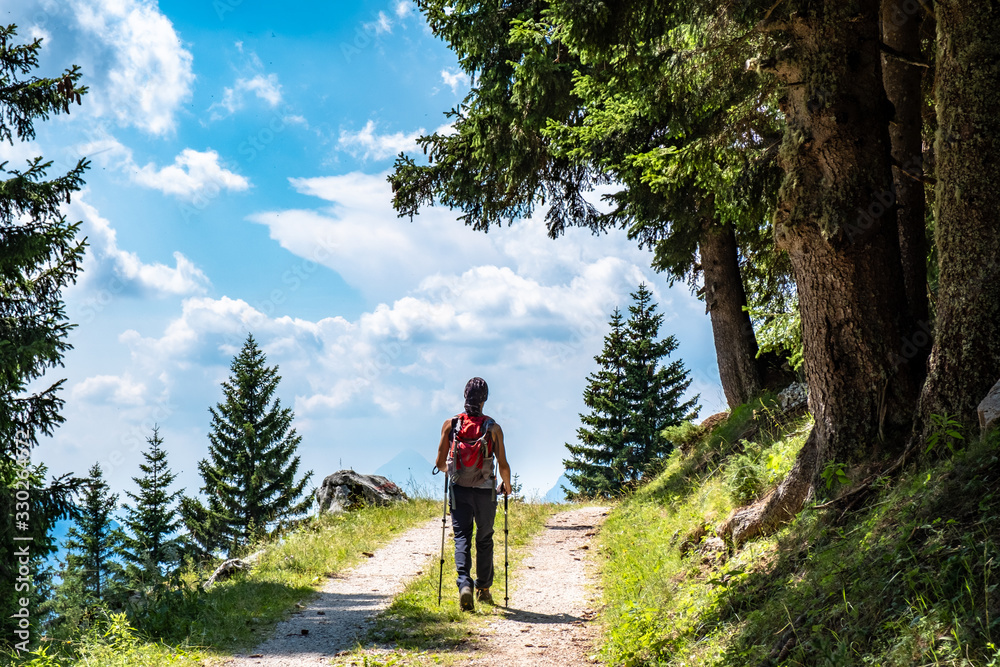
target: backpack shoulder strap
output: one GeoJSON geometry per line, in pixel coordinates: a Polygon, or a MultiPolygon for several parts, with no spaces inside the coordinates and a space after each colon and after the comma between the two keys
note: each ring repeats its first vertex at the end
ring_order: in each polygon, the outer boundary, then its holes
{"type": "Polygon", "coordinates": [[[482,424],[483,430],[480,440],[484,441],[486,453],[491,456],[493,455],[493,438],[491,437],[490,430],[492,426],[496,423],[492,418],[487,417],[482,424]]]}
{"type": "Polygon", "coordinates": [[[449,436],[450,443],[449,452],[449,456],[454,456],[454,452],[457,439],[457,435],[461,427],[462,415],[457,415],[451,419],[451,428],[449,436]]]}

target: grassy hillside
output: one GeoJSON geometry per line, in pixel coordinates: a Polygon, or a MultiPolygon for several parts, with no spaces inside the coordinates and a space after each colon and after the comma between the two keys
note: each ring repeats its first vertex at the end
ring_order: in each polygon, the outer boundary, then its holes
{"type": "MultiPolygon", "coordinates": [[[[689,437],[685,452],[675,451],[660,476],[618,506],[609,518],[601,537],[606,633],[602,657],[613,665],[730,666],[824,665],[839,667],[870,665],[1000,665],[1000,439],[997,435],[951,454],[940,439],[938,462],[912,465],[894,479],[880,479],[863,506],[849,510],[812,505],[776,535],[749,543],[737,551],[714,536],[714,528],[735,508],[769,491],[790,467],[811,426],[809,415],[778,417],[769,400],[739,408],[708,435],[689,425],[680,434],[689,437]]],[[[849,471],[829,467],[830,495],[850,489],[849,471]]]]}

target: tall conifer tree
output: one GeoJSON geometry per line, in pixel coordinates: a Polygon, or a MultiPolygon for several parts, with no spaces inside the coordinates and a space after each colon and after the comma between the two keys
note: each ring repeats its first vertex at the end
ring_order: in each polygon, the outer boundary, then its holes
{"type": "Polygon", "coordinates": [[[623,323],[620,311],[616,309],[611,316],[611,331],[605,338],[604,350],[595,359],[602,368],[589,376],[583,399],[592,412],[581,416],[582,425],[578,430],[579,443],[566,445],[572,457],[564,462],[573,490],[565,489],[569,497],[612,496],[621,492],[628,483],[638,481],[652,461],[669,453],[671,444],[660,435],[664,428],[697,415],[696,398],[682,402],[682,395],[690,385],[687,371],[679,359],[666,366],[660,365],[678,346],[673,335],[659,341],[659,330],[663,316],[656,313],[656,306],[646,285],[641,285],[633,297],[629,320],[623,323]]]}
{"type": "Polygon", "coordinates": [[[616,308],[610,318],[611,332],[606,336],[602,353],[594,358],[601,368],[588,376],[588,385],[584,392],[584,403],[591,411],[580,415],[582,425],[577,431],[579,444],[566,444],[571,456],[564,464],[573,489],[563,488],[569,498],[613,495],[622,485],[615,466],[616,454],[625,448],[628,408],[624,394],[626,355],[625,327],[621,312],[616,308]]]}
{"type": "Polygon", "coordinates": [[[118,495],[111,492],[99,464],[95,463],[89,471],[86,490],[81,503],[80,514],[74,526],[69,529],[66,542],[66,569],[63,576],[64,596],[68,598],[79,596],[77,602],[89,607],[103,604],[113,608],[123,600],[124,587],[123,568],[114,558],[119,554],[124,536],[120,528],[113,526],[111,517],[118,506],[118,495]]]}
{"type": "Polygon", "coordinates": [[[208,506],[193,498],[183,498],[181,512],[193,538],[207,552],[221,548],[231,551],[267,534],[269,529],[307,511],[311,504],[311,496],[302,497],[306,485],[312,476],[311,470],[296,482],[300,459],[295,453],[301,438],[291,426],[294,416],[290,408],[281,408],[280,399],[274,397],[280,379],[277,366],[266,367],[266,357],[250,334],[242,349],[232,362],[230,380],[222,384],[224,401],[209,409],[212,416],[208,458],[199,462],[199,470],[204,482],[202,490],[208,499],[208,506]]]}
{"type": "Polygon", "coordinates": [[[171,493],[169,489],[176,476],[168,467],[163,441],[158,432],[158,427],[154,426],[152,437],[146,439],[150,448],[143,453],[146,463],[139,465],[144,476],[132,478],[139,488],[138,493],[125,492],[135,505],[124,505],[125,515],[124,523],[129,532],[124,539],[121,552],[126,565],[126,573],[129,581],[140,586],[156,585],[161,582],[167,570],[178,563],[182,546],[182,539],[174,535],[181,523],[176,507],[183,490],[171,493]]]}
{"type": "MultiPolygon", "coordinates": [[[[74,493],[81,489],[84,481],[67,475],[45,484],[46,466],[32,463],[29,456],[40,435],[48,435],[62,422],[59,390],[62,380],[41,384],[46,371],[61,365],[62,355],[71,347],[65,338],[71,328],[64,311],[62,288],[75,281],[85,244],[77,238],[80,224],[67,221],[59,206],[82,187],[87,162],[82,160],[64,175],[48,178],[51,163],[39,157],[18,165],[0,161],[0,318],[0,591],[0,648],[17,642],[18,619],[10,616],[19,611],[21,598],[29,600],[29,608],[37,610],[47,588],[42,563],[57,547],[50,533],[57,519],[72,515],[74,493]],[[32,582],[27,591],[18,580],[24,544],[31,544],[28,561],[32,582]],[[29,493],[29,500],[15,498],[18,491],[29,493]],[[14,537],[31,538],[15,542],[14,537]]],[[[18,43],[16,25],[0,26],[0,143],[30,142],[35,136],[34,123],[69,111],[71,103],[79,103],[87,88],[78,85],[80,70],[75,67],[52,79],[34,76],[42,40],[18,43]]]]}
{"type": "Polygon", "coordinates": [[[677,348],[677,341],[672,335],[660,340],[658,334],[664,316],[656,312],[657,306],[645,284],[641,284],[636,292],[630,295],[634,302],[629,308],[630,316],[626,326],[626,367],[625,398],[630,410],[628,446],[620,455],[617,465],[626,472],[626,480],[633,481],[638,480],[650,462],[669,453],[673,445],[661,435],[663,428],[696,418],[698,410],[696,404],[698,396],[682,403],[682,396],[691,383],[682,360],[676,360],[667,365],[661,365],[677,348]]]}

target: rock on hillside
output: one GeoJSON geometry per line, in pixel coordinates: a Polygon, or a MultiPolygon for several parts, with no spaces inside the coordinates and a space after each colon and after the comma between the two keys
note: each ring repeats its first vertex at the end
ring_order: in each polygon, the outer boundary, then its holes
{"type": "Polygon", "coordinates": [[[361,504],[376,505],[385,505],[398,501],[408,499],[406,495],[394,482],[380,475],[369,475],[358,473],[352,470],[341,470],[326,477],[316,492],[315,497],[319,507],[319,512],[340,512],[351,509],[361,504]]]}
{"type": "Polygon", "coordinates": [[[984,433],[995,426],[1000,426],[1000,382],[997,382],[979,405],[978,408],[978,414],[981,430],[984,433]]]}

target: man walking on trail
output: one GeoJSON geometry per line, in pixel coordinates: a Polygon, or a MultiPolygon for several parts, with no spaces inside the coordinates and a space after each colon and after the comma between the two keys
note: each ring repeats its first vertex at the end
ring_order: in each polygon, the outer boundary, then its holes
{"type": "Polygon", "coordinates": [[[502,429],[493,419],[483,414],[483,405],[488,397],[488,386],[482,378],[474,377],[465,386],[465,412],[443,422],[436,463],[438,470],[446,470],[450,480],[450,504],[455,543],[455,560],[461,610],[471,611],[474,607],[473,586],[481,602],[493,603],[490,590],[493,580],[493,538],[498,492],[509,495],[511,491],[510,470],[506,457],[502,429]],[[472,536],[475,523],[476,563],[476,580],[470,576],[472,536]],[[495,459],[502,481],[498,489],[494,465],[495,459]]]}

